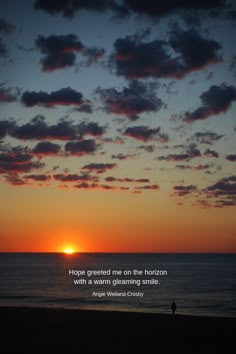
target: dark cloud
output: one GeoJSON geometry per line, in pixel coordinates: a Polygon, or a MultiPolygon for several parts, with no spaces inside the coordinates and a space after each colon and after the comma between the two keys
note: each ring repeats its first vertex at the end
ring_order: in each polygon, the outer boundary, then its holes
{"type": "Polygon", "coordinates": [[[137,179],[131,178],[118,178],[111,176],[107,177],[105,179],[106,182],[112,182],[127,183],[131,183],[135,182],[136,183],[148,183],[150,182],[148,178],[141,178],[137,179]]]}
{"type": "Polygon", "coordinates": [[[130,82],[128,87],[124,87],[122,91],[118,91],[118,90],[114,88],[106,89],[98,88],[96,91],[100,96],[104,103],[106,112],[121,115],[125,115],[131,120],[135,120],[139,118],[139,114],[153,112],[157,112],[161,108],[163,104],[161,100],[156,97],[153,86],[135,80],[130,82]]]}
{"type": "Polygon", "coordinates": [[[195,141],[201,144],[207,144],[211,145],[215,142],[223,138],[224,136],[225,135],[221,135],[214,132],[208,131],[204,132],[198,132],[193,135],[189,140],[195,141]]]}
{"type": "Polygon", "coordinates": [[[95,122],[91,122],[87,123],[83,122],[79,125],[79,133],[81,137],[85,136],[86,135],[98,136],[98,137],[103,135],[105,131],[105,128],[101,126],[97,125],[99,124],[95,122]]]}
{"type": "Polygon", "coordinates": [[[188,153],[191,158],[195,157],[199,157],[201,156],[201,152],[200,151],[197,147],[195,143],[192,143],[187,146],[186,147],[186,148],[187,155],[188,153]]]}
{"type": "Polygon", "coordinates": [[[187,165],[176,165],[176,169],[177,168],[181,170],[192,170],[196,171],[201,170],[206,170],[212,167],[214,165],[210,164],[200,164],[195,166],[187,165]]]}
{"type": "Polygon", "coordinates": [[[80,189],[93,189],[98,187],[98,184],[94,183],[90,184],[86,182],[81,182],[83,183],[78,183],[80,184],[75,185],[75,188],[80,189]]]}
{"type": "Polygon", "coordinates": [[[18,174],[14,173],[7,175],[4,176],[7,183],[11,184],[13,186],[21,186],[25,185],[25,180],[21,178],[18,174]]]}
{"type": "Polygon", "coordinates": [[[112,176],[108,176],[110,177],[106,177],[105,180],[107,182],[114,182],[118,180],[114,177],[112,176]]]}
{"type": "Polygon", "coordinates": [[[192,27],[200,27],[201,25],[201,16],[195,12],[192,12],[188,11],[184,13],[182,17],[186,25],[191,28],[192,27]]]}
{"type": "Polygon", "coordinates": [[[34,139],[41,140],[49,139],[52,140],[67,140],[78,139],[83,137],[89,135],[100,137],[105,133],[105,127],[100,126],[95,122],[88,122],[90,123],[83,122],[76,125],[69,121],[61,119],[57,124],[49,125],[47,123],[44,116],[40,115],[37,115],[28,123],[18,126],[13,120],[8,120],[0,121],[0,135],[4,136],[7,134],[19,139],[26,140],[34,139]]]}
{"type": "Polygon", "coordinates": [[[7,34],[8,34],[14,31],[16,28],[15,26],[8,23],[3,19],[0,19],[0,33],[7,34]]]}
{"type": "Polygon", "coordinates": [[[95,63],[104,56],[105,52],[104,48],[90,47],[84,47],[79,38],[74,34],[68,34],[66,35],[51,35],[47,37],[40,35],[38,37],[35,41],[35,45],[40,51],[43,56],[40,62],[42,66],[42,72],[50,72],[68,67],[74,66],[76,63],[76,53],[81,53],[86,60],[79,65],[87,67],[95,63]]]}
{"type": "Polygon", "coordinates": [[[73,34],[66,35],[53,35],[46,37],[42,36],[38,36],[35,42],[36,45],[44,56],[41,60],[42,67],[42,71],[46,72],[50,72],[59,69],[64,69],[62,68],[73,66],[75,63],[76,55],[75,57],[75,52],[81,52],[84,48],[82,44],[77,36],[73,34]]]}
{"type": "Polygon", "coordinates": [[[225,183],[229,183],[236,182],[236,176],[228,176],[230,177],[225,177],[220,180],[225,183]]]}
{"type": "Polygon", "coordinates": [[[226,158],[228,161],[235,162],[236,160],[236,154],[230,154],[226,156],[226,158]]]}
{"type": "Polygon", "coordinates": [[[83,113],[92,114],[93,112],[93,110],[91,104],[82,104],[84,105],[79,106],[81,107],[75,108],[75,112],[76,111],[83,113]]]}
{"type": "Polygon", "coordinates": [[[191,194],[191,193],[196,191],[197,189],[197,187],[193,185],[184,186],[182,185],[177,185],[173,187],[173,189],[175,193],[175,195],[179,196],[183,196],[191,194]]]}
{"type": "Polygon", "coordinates": [[[54,140],[67,140],[76,139],[78,136],[78,127],[67,121],[61,121],[54,125],[49,125],[45,122],[45,118],[41,115],[37,115],[39,116],[34,117],[30,122],[20,126],[15,125],[13,129],[11,129],[10,135],[16,138],[24,140],[28,140],[32,139],[43,140],[47,139],[54,140]]]}
{"type": "Polygon", "coordinates": [[[68,0],[36,0],[34,4],[36,10],[42,10],[52,15],[61,14],[66,17],[73,17],[77,12],[82,10],[102,12],[106,10],[112,10],[121,15],[124,11],[123,6],[120,5],[118,1],[112,0],[72,0],[74,1],[68,0]]]}
{"type": "Polygon", "coordinates": [[[86,174],[79,175],[77,174],[56,174],[52,176],[56,181],[67,182],[72,182],[81,181],[86,182],[91,181],[96,182],[98,181],[98,177],[97,176],[93,176],[86,174]]]}
{"type": "Polygon", "coordinates": [[[165,161],[188,161],[193,158],[202,156],[200,151],[197,147],[196,144],[192,143],[185,147],[184,152],[180,154],[170,154],[166,156],[160,156],[156,159],[158,160],[165,161]]]}
{"type": "Polygon", "coordinates": [[[190,12],[198,10],[203,10],[207,11],[214,10],[223,10],[226,3],[224,0],[194,0],[190,1],[186,0],[171,0],[163,2],[162,0],[121,0],[123,1],[115,0],[62,0],[35,0],[34,5],[37,10],[41,10],[53,15],[61,14],[66,17],[73,17],[78,12],[82,10],[102,12],[106,10],[112,10],[116,15],[121,16],[131,15],[133,14],[144,15],[154,19],[166,16],[182,11],[188,11],[190,12]]]}
{"type": "Polygon", "coordinates": [[[193,29],[187,31],[183,31],[175,28],[170,36],[169,41],[158,40],[154,40],[150,42],[141,42],[139,37],[135,35],[117,39],[114,43],[115,52],[111,58],[111,63],[114,63],[117,75],[124,76],[129,79],[135,79],[148,77],[165,78],[174,78],[179,79],[183,77],[187,74],[193,71],[199,70],[210,64],[220,61],[218,50],[222,47],[216,41],[204,38],[196,31],[193,29]]]}
{"type": "Polygon", "coordinates": [[[198,120],[202,120],[206,119],[210,116],[215,115],[226,112],[231,106],[232,102],[236,100],[236,88],[233,86],[228,86],[224,84],[220,86],[213,85],[207,91],[203,92],[200,97],[202,104],[199,108],[192,112],[186,112],[184,119],[184,121],[191,123],[198,120]]]}
{"type": "Polygon", "coordinates": [[[166,1],[158,0],[145,0],[147,1],[139,0],[124,0],[124,3],[128,10],[141,15],[145,15],[154,18],[158,18],[172,14],[177,12],[181,10],[188,10],[191,14],[191,11],[196,10],[208,10],[223,9],[225,2],[224,0],[190,0],[192,1],[186,0],[170,0],[166,1]]]}
{"type": "Polygon", "coordinates": [[[84,140],[76,142],[70,142],[66,143],[65,147],[65,151],[70,155],[83,156],[83,155],[90,154],[96,151],[97,147],[95,140],[91,139],[87,139],[89,140],[84,140]]]}
{"type": "Polygon", "coordinates": [[[219,157],[219,154],[215,151],[210,149],[206,149],[204,153],[205,156],[217,158],[219,157]]]}
{"type": "Polygon", "coordinates": [[[32,149],[32,153],[33,153],[38,156],[45,156],[58,155],[58,152],[59,154],[61,148],[60,145],[53,143],[52,143],[48,141],[42,141],[44,142],[40,142],[32,149]]]}
{"type": "Polygon", "coordinates": [[[10,134],[10,133],[14,126],[14,122],[10,120],[0,120],[0,139],[4,138],[6,135],[10,134]]]}
{"type": "Polygon", "coordinates": [[[138,147],[138,149],[143,150],[147,152],[151,152],[150,153],[155,151],[155,147],[152,145],[142,145],[138,147]]]}
{"type": "Polygon", "coordinates": [[[120,154],[115,154],[111,156],[111,158],[121,160],[125,160],[130,158],[134,158],[135,155],[133,154],[128,154],[118,153],[120,154]]]}
{"type": "MultiPolygon", "coordinates": [[[[29,181],[42,182],[46,182],[51,180],[51,176],[49,175],[41,174],[37,174],[25,175],[22,177],[15,173],[12,173],[4,176],[7,182],[8,183],[14,186],[18,186],[29,185],[29,181]]],[[[41,183],[40,185],[42,185],[41,183]]]]}
{"type": "Polygon", "coordinates": [[[236,176],[229,176],[231,177],[227,177],[223,178],[214,184],[207,187],[203,192],[211,203],[216,207],[235,206],[236,204],[236,176]]]}
{"type": "Polygon", "coordinates": [[[100,137],[105,133],[105,127],[100,126],[95,122],[83,122],[76,125],[69,121],[61,119],[58,123],[49,126],[45,120],[45,117],[41,115],[37,115],[28,123],[19,126],[12,120],[0,120],[0,137],[6,136],[7,134],[15,138],[23,140],[30,140],[34,139],[39,140],[43,140],[47,139],[54,140],[67,140],[78,139],[83,137],[89,135],[100,137]]]}
{"type": "Polygon", "coordinates": [[[126,37],[117,39],[114,44],[115,52],[113,58],[116,69],[116,74],[119,75],[124,76],[129,79],[135,79],[149,77],[171,77],[178,78],[182,76],[183,69],[183,64],[176,59],[172,58],[167,50],[168,46],[167,42],[160,40],[156,40],[149,42],[141,43],[133,36],[128,36],[126,37]]]}
{"type": "Polygon", "coordinates": [[[4,174],[5,173],[11,175],[15,175],[22,172],[28,172],[34,169],[42,168],[45,165],[38,161],[34,161],[32,156],[30,153],[26,152],[21,148],[19,147],[15,147],[17,148],[13,148],[7,152],[3,153],[0,153],[0,174],[4,174]]]}
{"type": "Polygon", "coordinates": [[[103,184],[99,186],[99,189],[106,190],[112,190],[117,189],[117,187],[103,184]]]}
{"type": "Polygon", "coordinates": [[[96,183],[92,183],[90,184],[86,182],[84,182],[79,184],[74,186],[74,187],[78,189],[82,189],[89,190],[89,189],[94,190],[113,190],[118,188],[114,186],[106,185],[102,184],[102,185],[96,183]]]}
{"type": "Polygon", "coordinates": [[[230,8],[228,12],[225,13],[225,18],[229,20],[235,20],[236,18],[236,12],[235,8],[230,8]]]}
{"type": "Polygon", "coordinates": [[[57,70],[63,69],[67,67],[71,67],[71,66],[75,65],[76,56],[75,55],[73,52],[66,52],[58,54],[53,54],[45,56],[44,58],[40,60],[40,64],[42,65],[42,71],[45,72],[51,72],[57,70]]]}
{"type": "Polygon", "coordinates": [[[170,40],[170,45],[177,53],[181,55],[181,59],[185,66],[185,74],[192,71],[199,70],[212,63],[220,62],[220,58],[218,55],[218,50],[222,48],[219,43],[213,40],[201,37],[199,33],[195,29],[191,29],[186,31],[176,30],[172,33],[170,40]]]}
{"type": "Polygon", "coordinates": [[[140,179],[136,179],[135,182],[142,183],[149,183],[149,179],[145,178],[138,178],[140,179]]]}
{"type": "Polygon", "coordinates": [[[182,154],[170,154],[166,156],[160,156],[156,159],[158,160],[163,161],[180,161],[189,160],[191,158],[188,154],[184,153],[182,154]]]}
{"type": "Polygon", "coordinates": [[[23,104],[28,107],[32,107],[37,105],[40,106],[48,107],[52,107],[56,105],[71,105],[80,106],[86,103],[83,99],[83,94],[72,89],[73,88],[67,87],[54,92],[48,93],[41,91],[37,92],[33,91],[28,91],[24,92],[21,99],[23,104]]]}
{"type": "Polygon", "coordinates": [[[135,187],[135,190],[139,191],[142,190],[158,190],[160,189],[159,185],[155,184],[153,185],[147,185],[143,186],[135,187]]]}
{"type": "Polygon", "coordinates": [[[207,187],[206,190],[207,192],[211,192],[216,197],[218,197],[222,195],[236,195],[236,185],[235,176],[231,176],[233,177],[222,179],[216,183],[212,185],[207,187]]]}
{"type": "Polygon", "coordinates": [[[88,164],[82,167],[83,170],[94,171],[96,171],[96,173],[102,173],[106,172],[106,171],[114,168],[117,167],[117,164],[111,163],[90,163],[92,164],[88,164]]]}
{"type": "Polygon", "coordinates": [[[39,182],[45,182],[50,180],[51,178],[51,176],[50,175],[40,174],[33,174],[29,175],[24,175],[24,178],[27,180],[33,180],[39,182]]]}
{"type": "Polygon", "coordinates": [[[167,134],[161,133],[160,128],[160,127],[153,129],[146,126],[137,126],[135,127],[130,127],[125,130],[124,135],[146,142],[150,140],[154,140],[162,142],[167,142],[168,140],[169,139],[167,134]]]}

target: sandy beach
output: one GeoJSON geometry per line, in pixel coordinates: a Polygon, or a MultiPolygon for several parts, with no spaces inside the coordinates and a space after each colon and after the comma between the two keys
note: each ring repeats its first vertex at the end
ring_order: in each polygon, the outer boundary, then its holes
{"type": "Polygon", "coordinates": [[[54,353],[58,352],[69,353],[166,353],[216,353],[233,354],[235,349],[233,337],[236,323],[236,318],[227,318],[160,314],[79,310],[18,307],[0,307],[0,316],[3,327],[1,346],[1,353],[54,353]]]}

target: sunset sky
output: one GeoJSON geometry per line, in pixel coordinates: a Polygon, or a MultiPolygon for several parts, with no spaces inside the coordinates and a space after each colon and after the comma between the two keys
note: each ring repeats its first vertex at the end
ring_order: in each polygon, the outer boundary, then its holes
{"type": "Polygon", "coordinates": [[[0,252],[57,252],[69,247],[81,252],[236,252],[236,45],[236,7],[234,1],[214,0],[183,1],[135,0],[9,0],[0,2],[0,58],[1,70],[0,95],[0,252]]]}

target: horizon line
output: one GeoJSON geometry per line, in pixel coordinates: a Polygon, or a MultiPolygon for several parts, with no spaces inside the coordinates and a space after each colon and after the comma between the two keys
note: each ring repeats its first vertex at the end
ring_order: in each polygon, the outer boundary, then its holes
{"type": "MultiPolygon", "coordinates": [[[[70,254],[67,256],[72,256],[78,254],[236,254],[236,252],[203,252],[154,252],[131,252],[123,251],[125,252],[120,251],[114,252],[116,251],[109,252],[105,251],[93,252],[86,251],[80,252],[76,252],[76,251],[72,253],[74,254],[70,254]]],[[[21,254],[19,253],[26,254],[52,254],[65,254],[65,252],[61,251],[57,251],[53,252],[49,251],[0,251],[0,254],[8,253],[14,253],[21,254]]]]}

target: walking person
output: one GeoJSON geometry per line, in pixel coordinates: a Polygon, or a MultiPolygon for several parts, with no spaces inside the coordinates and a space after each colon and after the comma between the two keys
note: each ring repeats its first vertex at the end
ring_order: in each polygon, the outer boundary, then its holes
{"type": "Polygon", "coordinates": [[[177,308],[175,301],[173,301],[171,305],[172,314],[175,314],[175,312],[177,308]]]}

